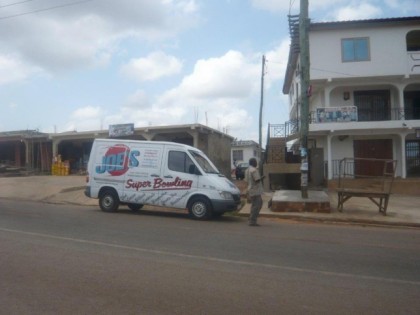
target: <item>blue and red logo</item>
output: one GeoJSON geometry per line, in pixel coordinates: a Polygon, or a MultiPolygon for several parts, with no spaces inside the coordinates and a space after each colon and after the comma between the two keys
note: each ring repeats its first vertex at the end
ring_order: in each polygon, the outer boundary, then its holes
{"type": "Polygon", "coordinates": [[[138,167],[139,163],[136,157],[140,156],[140,152],[136,150],[130,151],[129,147],[123,144],[116,144],[115,146],[109,147],[105,154],[102,158],[102,164],[97,166],[96,167],[96,173],[102,174],[107,172],[112,176],[120,176],[124,174],[132,167],[138,167]]]}

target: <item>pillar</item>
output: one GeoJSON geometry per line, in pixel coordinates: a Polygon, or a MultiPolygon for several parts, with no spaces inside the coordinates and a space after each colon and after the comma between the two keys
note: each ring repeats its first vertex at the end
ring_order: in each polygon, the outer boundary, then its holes
{"type": "Polygon", "coordinates": [[[324,92],[325,103],[324,106],[326,107],[330,107],[331,103],[330,105],[330,95],[333,88],[331,87],[325,87],[324,92]]]}
{"type": "MultiPolygon", "coordinates": [[[[400,115],[399,119],[401,120],[405,120],[405,116],[404,99],[404,86],[398,85],[398,89],[399,105],[399,109],[400,115]]],[[[403,142],[405,143],[405,136],[403,142]]],[[[405,153],[405,150],[404,151],[405,153]]]]}
{"type": "Polygon", "coordinates": [[[400,133],[399,136],[400,136],[401,150],[401,177],[405,179],[407,174],[406,167],[406,153],[405,142],[406,134],[404,133],[400,133]]]}
{"type": "Polygon", "coordinates": [[[25,146],[25,166],[26,168],[30,168],[31,167],[30,156],[31,147],[29,141],[25,139],[23,142],[25,146]]]}
{"type": "Polygon", "coordinates": [[[58,146],[61,142],[63,140],[54,139],[52,142],[52,156],[53,160],[59,153],[58,150],[58,146]]]}
{"type": "Polygon", "coordinates": [[[330,134],[328,135],[327,136],[327,158],[328,164],[327,162],[328,168],[328,180],[332,180],[333,178],[333,174],[332,155],[332,137],[334,137],[330,134]]]}
{"type": "Polygon", "coordinates": [[[20,167],[22,166],[21,155],[21,145],[20,147],[21,142],[16,142],[15,145],[15,152],[14,156],[15,164],[16,167],[20,167]]]}

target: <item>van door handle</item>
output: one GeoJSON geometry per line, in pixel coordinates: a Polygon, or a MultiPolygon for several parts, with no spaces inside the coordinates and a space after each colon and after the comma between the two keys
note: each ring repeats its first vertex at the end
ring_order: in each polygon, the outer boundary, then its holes
{"type": "Polygon", "coordinates": [[[149,176],[154,177],[159,177],[159,175],[157,174],[152,174],[149,176]]]}
{"type": "Polygon", "coordinates": [[[170,175],[166,175],[166,176],[163,177],[165,178],[172,178],[174,177],[170,175]]]}

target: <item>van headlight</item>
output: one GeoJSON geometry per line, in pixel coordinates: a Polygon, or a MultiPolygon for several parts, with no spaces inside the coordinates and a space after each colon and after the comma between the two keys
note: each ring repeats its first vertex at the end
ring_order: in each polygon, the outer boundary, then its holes
{"type": "Polygon", "coordinates": [[[226,191],[219,191],[220,195],[223,199],[229,200],[233,200],[233,197],[231,193],[226,191]]]}

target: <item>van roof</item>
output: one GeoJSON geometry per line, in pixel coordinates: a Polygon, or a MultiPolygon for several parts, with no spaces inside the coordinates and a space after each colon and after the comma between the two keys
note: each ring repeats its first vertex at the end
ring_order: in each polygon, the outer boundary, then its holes
{"type": "Polygon", "coordinates": [[[151,145],[149,144],[156,145],[168,145],[186,148],[187,149],[191,149],[195,150],[200,151],[199,149],[189,145],[174,142],[164,141],[159,141],[141,140],[121,139],[98,138],[97,138],[93,140],[95,141],[93,142],[102,142],[123,143],[139,143],[146,144],[151,145]]]}

